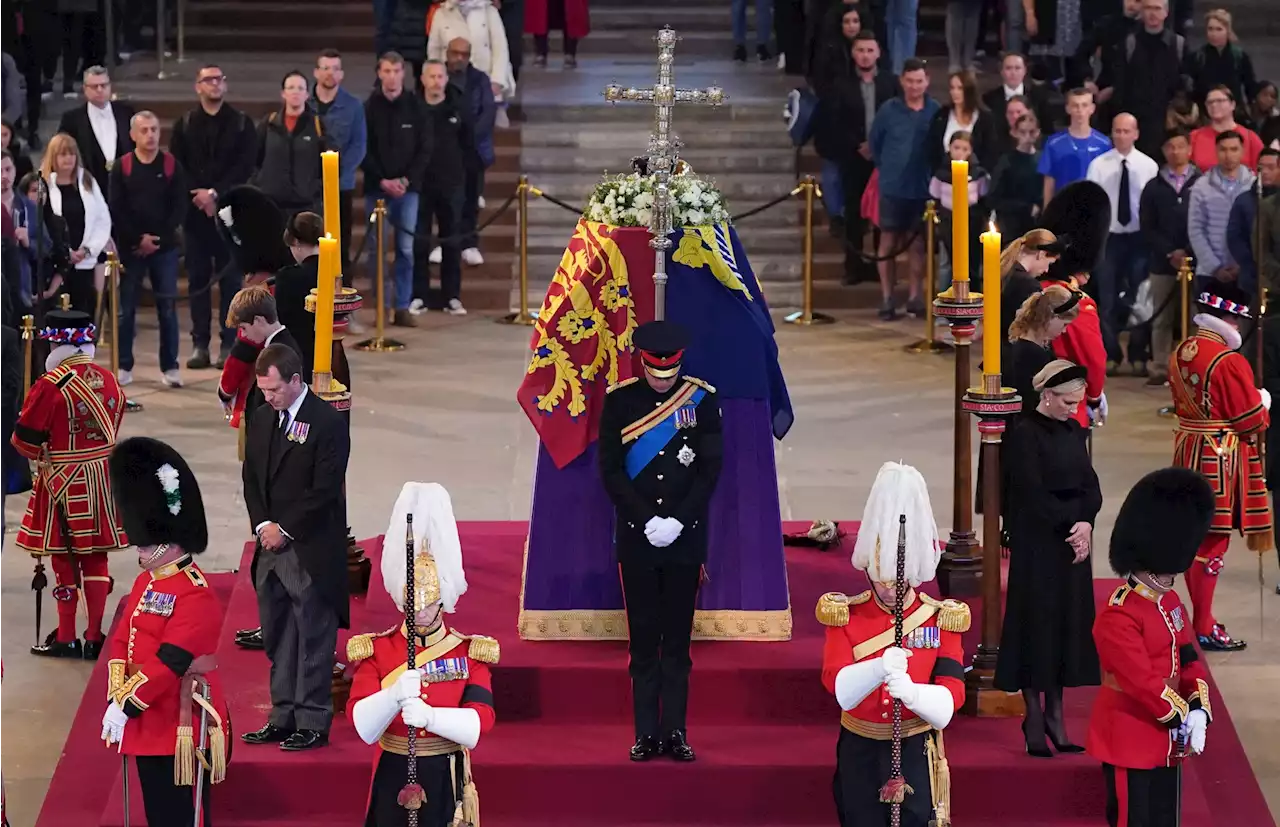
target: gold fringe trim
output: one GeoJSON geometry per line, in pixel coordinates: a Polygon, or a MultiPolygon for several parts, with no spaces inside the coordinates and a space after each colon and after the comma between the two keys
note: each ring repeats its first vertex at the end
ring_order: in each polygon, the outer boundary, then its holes
{"type": "Polygon", "coordinates": [[[500,657],[500,643],[495,639],[487,636],[475,635],[469,637],[468,656],[475,660],[489,664],[498,664],[500,657]]]}
{"type": "Polygon", "coordinates": [[[373,647],[373,635],[369,634],[362,634],[351,637],[348,641],[346,649],[346,656],[349,663],[354,663],[363,660],[371,658],[374,652],[373,647]]]}
{"type": "Polygon", "coordinates": [[[174,786],[192,786],[194,782],[194,773],[195,751],[192,726],[178,726],[174,757],[174,786]]]}
{"type": "MultiPolygon", "coordinates": [[[[518,631],[522,640],[628,640],[628,626],[624,610],[522,610],[519,615],[518,631]]],[[[773,611],[699,610],[695,612],[692,639],[696,641],[784,641],[792,639],[792,617],[791,608],[773,611]]]]}
{"type": "Polygon", "coordinates": [[[1275,544],[1273,530],[1268,528],[1266,531],[1247,534],[1246,539],[1247,547],[1254,552],[1261,553],[1265,552],[1273,548],[1275,544]]]}
{"type": "Polygon", "coordinates": [[[951,780],[948,761],[946,757],[942,730],[934,731],[933,737],[927,740],[927,751],[930,767],[930,778],[932,788],[936,827],[950,827],[951,780]]]}
{"type": "MultiPolygon", "coordinates": [[[[464,787],[461,799],[456,806],[453,827],[479,827],[480,823],[479,801],[478,792],[473,779],[470,755],[470,750],[463,749],[462,755],[464,787]]],[[[456,789],[456,778],[454,785],[456,789]]]]}
{"type": "Polygon", "coordinates": [[[224,781],[226,776],[227,761],[226,737],[220,726],[210,726],[208,729],[210,766],[208,768],[210,784],[215,785],[224,781]]]}
{"type": "Polygon", "coordinates": [[[857,595],[851,596],[836,592],[826,593],[820,599],[815,610],[816,618],[821,624],[831,627],[842,627],[848,624],[850,606],[859,605],[866,602],[870,599],[871,592],[867,590],[857,595]]]}
{"type": "Polygon", "coordinates": [[[969,630],[972,620],[970,607],[961,601],[950,599],[938,600],[923,593],[918,593],[922,603],[938,608],[937,621],[937,626],[944,631],[963,633],[969,630]]]}

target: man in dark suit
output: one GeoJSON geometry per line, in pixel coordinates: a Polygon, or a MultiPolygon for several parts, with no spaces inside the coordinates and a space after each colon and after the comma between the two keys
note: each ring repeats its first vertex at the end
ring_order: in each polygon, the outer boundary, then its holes
{"type": "Polygon", "coordinates": [[[620,565],[629,630],[630,675],[632,679],[636,741],[630,752],[631,760],[642,762],[667,753],[680,762],[696,759],[686,739],[686,711],[691,668],[690,645],[697,592],[707,553],[707,519],[709,504],[722,464],[721,418],[714,388],[697,378],[678,376],[687,334],[673,322],[650,322],[637,329],[633,338],[644,367],[644,376],[628,379],[609,387],[603,407],[599,439],[600,470],[605,488],[615,506],[615,548],[620,565]]]}
{"type": "Polygon", "coordinates": [[[112,100],[111,83],[107,69],[101,66],[91,66],[83,72],[83,87],[86,103],[63,113],[57,131],[73,136],[79,148],[82,163],[100,187],[106,190],[110,171],[118,158],[133,151],[136,145],[130,135],[130,121],[135,111],[128,103],[112,100]]]}
{"type": "MultiPolygon", "coordinates": [[[[1054,120],[1062,120],[1060,112],[1056,118],[1051,111],[1048,87],[1030,78],[1025,55],[1011,51],[1003,56],[1000,71],[1002,83],[986,92],[982,99],[995,125],[996,134],[1002,146],[1008,145],[1010,129],[1006,121],[1006,107],[1009,100],[1017,96],[1024,97],[1039,121],[1044,134],[1052,134],[1054,120]]],[[[994,168],[997,158],[980,158],[981,163],[989,169],[994,168]]]]}
{"type": "Polygon", "coordinates": [[[266,652],[271,662],[270,683],[272,710],[267,724],[241,737],[247,744],[277,744],[284,751],[299,751],[326,745],[332,716],[331,683],[338,629],[349,626],[344,482],[350,447],[348,428],[340,414],[305,387],[299,355],[288,346],[275,342],[265,347],[255,362],[256,383],[267,404],[259,406],[251,415],[242,474],[246,504],[258,540],[252,567],[266,652]]]}

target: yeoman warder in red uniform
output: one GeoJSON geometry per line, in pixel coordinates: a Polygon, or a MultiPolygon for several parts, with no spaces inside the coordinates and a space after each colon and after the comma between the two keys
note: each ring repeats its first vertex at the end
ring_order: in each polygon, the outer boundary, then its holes
{"type": "Polygon", "coordinates": [[[834,790],[841,827],[888,824],[890,807],[882,800],[882,790],[890,776],[893,700],[902,701],[902,775],[909,788],[901,807],[901,824],[907,827],[949,823],[949,787],[941,733],[965,699],[961,635],[972,622],[968,605],[954,600],[939,601],[914,589],[933,578],[942,552],[925,482],[916,468],[887,462],[880,470],[866,504],[853,555],[854,568],[866,572],[873,588],[853,596],[837,593],[824,594],[817,607],[817,619],[827,626],[821,680],[842,709],[834,790]],[[903,604],[903,642],[895,646],[896,561],[900,515],[906,515],[906,550],[904,578],[909,584],[903,604]]]}
{"type": "Polygon", "coordinates": [[[26,458],[37,462],[38,473],[16,540],[18,547],[39,556],[50,556],[56,583],[53,593],[58,609],[58,628],[32,650],[33,655],[98,659],[103,643],[102,622],[106,598],[112,586],[106,553],[129,545],[112,500],[108,462],[123,417],[125,397],[111,371],[93,364],[95,327],[87,314],[69,309],[46,312],[39,335],[53,346],[46,360],[46,373],[33,383],[11,437],[11,444],[26,458]],[[76,628],[77,605],[82,591],[87,605],[88,622],[82,647],[76,628]]]}
{"type": "Polygon", "coordinates": [[[1177,827],[1180,823],[1181,764],[1186,756],[1204,752],[1212,710],[1207,671],[1196,648],[1187,612],[1173,588],[1176,576],[1189,568],[1213,518],[1215,497],[1204,477],[1189,469],[1169,468],[1147,474],[1130,492],[1120,510],[1111,535],[1110,563],[1127,582],[1115,590],[1095,621],[1094,637],[1103,673],[1102,684],[1095,701],[1086,745],[1088,753],[1102,763],[1107,785],[1107,819],[1111,827],[1177,827]]]}
{"type": "Polygon", "coordinates": [[[151,438],[135,437],[119,443],[109,460],[116,503],[129,535],[137,547],[141,572],[134,582],[108,645],[108,703],[102,719],[102,740],[134,760],[141,785],[147,822],[150,827],[208,827],[209,786],[223,780],[229,758],[230,721],[213,659],[223,614],[194,557],[206,549],[208,535],[200,488],[189,466],[172,447],[151,438]],[[195,821],[197,778],[203,795],[201,824],[195,821]]]}
{"type": "Polygon", "coordinates": [[[495,723],[490,667],[499,661],[499,643],[491,638],[460,633],[443,620],[467,589],[457,528],[449,496],[441,485],[410,482],[403,487],[385,536],[381,565],[384,586],[397,607],[404,611],[407,593],[406,515],[412,514],[415,543],[413,577],[414,632],[417,638],[415,668],[407,669],[407,622],[380,633],[355,636],[348,643],[347,656],[355,667],[347,710],[358,734],[366,743],[378,746],[365,827],[402,827],[408,823],[408,806],[417,806],[419,827],[443,827],[478,824],[478,796],[471,778],[470,750],[495,723]],[[408,736],[411,728],[416,737],[416,792],[408,792],[408,736]]]}

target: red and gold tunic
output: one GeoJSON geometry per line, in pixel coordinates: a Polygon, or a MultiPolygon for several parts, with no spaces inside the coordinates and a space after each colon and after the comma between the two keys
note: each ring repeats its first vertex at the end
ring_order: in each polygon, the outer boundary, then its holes
{"type": "MultiPolygon", "coordinates": [[[[479,714],[481,735],[491,730],[496,720],[492,696],[490,665],[499,662],[499,644],[489,637],[464,635],[443,625],[426,637],[417,651],[416,664],[422,675],[422,700],[433,707],[474,709],[479,714]]],[[[406,670],[407,640],[404,624],[381,633],[354,636],[348,641],[347,656],[354,669],[347,711],[350,717],[356,703],[392,685],[406,670]]],[[[375,767],[384,752],[407,756],[407,728],[398,714],[383,733],[375,759],[375,767]]],[[[418,756],[440,755],[463,751],[460,745],[421,729],[417,731],[416,750],[418,756]]]]}
{"type": "Polygon", "coordinates": [[[192,698],[196,690],[195,674],[202,674],[209,683],[211,699],[207,719],[210,754],[215,771],[210,779],[216,784],[225,769],[230,723],[218,676],[210,661],[218,645],[222,611],[200,568],[189,556],[138,576],[125,602],[125,612],[107,643],[108,673],[108,698],[118,703],[129,717],[120,751],[128,755],[174,755],[189,771],[194,772],[193,742],[198,742],[201,705],[192,698]]]}
{"type": "Polygon", "coordinates": [[[1207,672],[1194,645],[1189,618],[1177,594],[1171,591],[1161,594],[1132,579],[1113,593],[1106,607],[1099,612],[1092,629],[1104,677],[1094,704],[1086,746],[1088,754],[1109,765],[1131,769],[1150,769],[1169,766],[1176,762],[1175,736],[1191,710],[1201,708],[1212,719],[1207,672]]]}
{"type": "Polygon", "coordinates": [[[129,544],[118,520],[109,481],[108,458],[113,449],[124,410],[124,395],[111,372],[94,364],[88,356],[77,352],[40,377],[31,388],[11,438],[12,445],[25,457],[39,462],[39,470],[16,541],[19,547],[34,554],[83,553],[123,548],[129,544]],[[71,536],[64,536],[63,520],[71,536]]]}
{"type": "MultiPolygon", "coordinates": [[[[1088,401],[1096,403],[1103,395],[1106,376],[1106,352],[1101,332],[1099,315],[1096,303],[1092,297],[1082,293],[1080,298],[1078,315],[1053,342],[1052,348],[1055,356],[1086,368],[1086,393],[1088,401]]],[[[1047,279],[1041,282],[1043,288],[1055,284],[1074,292],[1082,292],[1074,280],[1066,281],[1047,279]]],[[[1082,405],[1077,411],[1076,420],[1085,428],[1091,427],[1087,405],[1082,405]]]]}
{"type": "Polygon", "coordinates": [[[1203,329],[1178,345],[1170,359],[1169,378],[1178,423],[1172,464],[1202,472],[1215,492],[1216,506],[1210,532],[1224,535],[1236,527],[1250,538],[1250,545],[1264,548],[1270,545],[1272,523],[1266,486],[1258,453],[1257,434],[1268,428],[1269,416],[1254,382],[1253,371],[1245,357],[1228,346],[1224,338],[1213,330],[1203,329]]]}
{"type": "MultiPolygon", "coordinates": [[[[907,661],[908,673],[915,683],[941,685],[950,690],[957,710],[963,705],[965,694],[961,633],[969,629],[970,611],[966,604],[953,600],[940,601],[916,591],[916,599],[904,611],[904,648],[912,651],[907,661]]],[[[894,611],[880,602],[872,590],[851,597],[836,593],[825,594],[817,606],[818,619],[827,627],[823,652],[822,683],[834,695],[836,676],[845,666],[880,656],[886,648],[894,645],[894,611]]],[[[841,712],[841,726],[858,735],[878,741],[892,738],[892,699],[882,683],[852,710],[841,712]]],[[[904,737],[930,731],[930,725],[903,706],[902,733],[904,737]]]]}
{"type": "Polygon", "coordinates": [[[263,348],[263,344],[253,342],[244,337],[243,333],[238,333],[237,339],[224,364],[218,387],[218,394],[221,401],[232,408],[227,422],[231,428],[240,428],[242,418],[245,414],[245,402],[255,381],[254,368],[257,357],[263,348]]]}

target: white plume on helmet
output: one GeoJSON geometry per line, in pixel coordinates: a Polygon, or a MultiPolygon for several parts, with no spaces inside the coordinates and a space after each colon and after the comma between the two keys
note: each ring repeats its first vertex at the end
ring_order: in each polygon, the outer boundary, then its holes
{"type": "Polygon", "coordinates": [[[905,578],[914,588],[933,579],[942,550],[925,480],[915,467],[887,461],[880,469],[868,497],[856,539],[852,560],[854,568],[866,572],[872,581],[886,584],[896,581],[896,562],[900,515],[906,515],[906,535],[905,578]]]}
{"type": "Polygon", "coordinates": [[[445,612],[452,613],[458,600],[467,590],[460,540],[449,494],[444,487],[436,483],[409,482],[404,485],[395,505],[384,539],[381,560],[381,570],[384,586],[397,607],[403,611],[406,585],[406,515],[412,514],[416,556],[428,549],[433,558],[439,579],[441,601],[445,612]]]}

